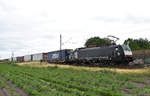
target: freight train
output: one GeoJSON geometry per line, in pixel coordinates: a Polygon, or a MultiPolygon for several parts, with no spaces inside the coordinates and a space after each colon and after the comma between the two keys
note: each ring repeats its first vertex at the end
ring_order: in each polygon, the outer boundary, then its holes
{"type": "Polygon", "coordinates": [[[22,56],[10,58],[9,59],[5,59],[5,61],[8,60],[8,61],[23,62],[36,61],[45,62],[54,63],[58,63],[77,64],[93,64],[94,66],[95,62],[97,64],[107,64],[116,63],[114,64],[128,63],[132,61],[133,61],[132,52],[128,45],[113,45],[109,46],[98,47],[86,48],[78,48],[74,50],[70,49],[67,49],[55,51],[45,53],[41,53],[29,55],[22,56]]]}

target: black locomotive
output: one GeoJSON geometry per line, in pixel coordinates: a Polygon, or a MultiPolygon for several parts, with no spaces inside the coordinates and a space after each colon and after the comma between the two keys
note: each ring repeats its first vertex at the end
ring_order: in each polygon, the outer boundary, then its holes
{"type": "Polygon", "coordinates": [[[71,53],[68,59],[69,62],[72,63],[78,63],[80,64],[85,63],[87,64],[92,63],[90,64],[99,63],[108,63],[106,64],[115,63],[128,63],[132,61],[133,61],[132,54],[132,52],[128,45],[112,45],[110,46],[101,47],[85,48],[79,48],[72,52],[71,53]]]}

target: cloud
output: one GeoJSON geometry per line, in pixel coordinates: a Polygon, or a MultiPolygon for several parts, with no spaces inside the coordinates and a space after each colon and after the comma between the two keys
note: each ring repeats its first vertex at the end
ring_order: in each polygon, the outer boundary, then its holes
{"type": "Polygon", "coordinates": [[[22,49],[27,46],[21,41],[17,39],[8,39],[2,40],[1,38],[0,43],[0,51],[6,51],[13,50],[14,51],[22,49]]]}
{"type": "Polygon", "coordinates": [[[97,16],[90,19],[93,20],[97,20],[95,21],[99,20],[97,21],[101,20],[99,21],[110,22],[120,22],[120,18],[117,18],[105,16],[97,16]]]}
{"type": "MultiPolygon", "coordinates": [[[[74,2],[73,0],[33,0],[1,0],[0,3],[0,56],[5,57],[9,57],[12,49],[15,51],[15,56],[27,54],[30,54],[55,50],[59,50],[59,35],[62,34],[63,40],[63,44],[64,42],[63,48],[72,48],[74,49],[83,46],[85,41],[89,38],[95,36],[99,36],[104,37],[108,35],[119,34],[123,37],[122,33],[124,33],[144,29],[149,29],[150,23],[149,5],[145,6],[139,7],[135,2],[127,1],[121,2],[123,1],[114,1],[110,0],[108,5],[108,1],[104,1],[96,0],[93,1],[89,0],[78,0],[74,2]],[[127,8],[127,4],[131,4],[127,8]],[[133,8],[133,4],[136,6],[133,8]],[[67,40],[71,37],[71,40],[67,40]]],[[[132,34],[132,36],[139,35],[137,34],[132,34]]],[[[139,1],[138,4],[142,4],[139,1]]],[[[143,31],[148,32],[148,30],[143,31]]],[[[143,5],[144,4],[142,0],[143,5]]]]}
{"type": "Polygon", "coordinates": [[[124,20],[125,23],[129,23],[138,24],[145,24],[150,23],[150,17],[138,16],[128,15],[124,20]]]}
{"type": "MultiPolygon", "coordinates": [[[[37,52],[38,51],[43,47],[38,47],[40,46],[44,46],[45,42],[50,42],[47,40],[53,40],[55,35],[54,35],[49,32],[49,30],[44,30],[48,28],[43,27],[44,25],[48,25],[51,23],[55,23],[57,19],[53,18],[49,18],[49,13],[48,15],[47,11],[42,10],[38,12],[30,11],[32,10],[28,9],[26,5],[23,7],[18,4],[17,0],[10,1],[10,2],[6,0],[1,0],[3,1],[0,1],[0,39],[0,55],[3,53],[7,53],[2,55],[5,57],[8,56],[10,51],[15,51],[16,54],[14,55],[21,55],[26,54],[26,51],[38,48],[37,52]]],[[[34,52],[36,52],[35,50],[34,52]]]]}
{"type": "Polygon", "coordinates": [[[7,3],[6,4],[7,0],[3,1],[5,0],[1,0],[0,3],[0,7],[1,11],[8,13],[6,12],[11,12],[15,10],[17,9],[13,6],[9,5],[11,3],[7,3]]]}
{"type": "Polygon", "coordinates": [[[123,19],[123,17],[115,17],[101,16],[97,16],[90,19],[92,20],[99,21],[103,21],[107,23],[107,22],[110,23],[126,23],[139,24],[145,24],[149,23],[150,25],[150,17],[140,16],[136,16],[128,14],[126,17],[125,15],[123,19]]]}

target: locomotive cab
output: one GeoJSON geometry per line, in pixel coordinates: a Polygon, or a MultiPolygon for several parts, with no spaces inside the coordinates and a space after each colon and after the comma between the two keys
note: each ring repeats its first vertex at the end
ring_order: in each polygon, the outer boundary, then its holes
{"type": "Polygon", "coordinates": [[[129,62],[133,61],[132,54],[132,52],[129,46],[127,45],[122,45],[122,48],[124,53],[125,61],[129,62]]]}

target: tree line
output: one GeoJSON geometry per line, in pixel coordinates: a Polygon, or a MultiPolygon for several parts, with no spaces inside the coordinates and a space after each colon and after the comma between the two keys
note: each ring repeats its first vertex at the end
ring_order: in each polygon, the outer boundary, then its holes
{"type": "MultiPolygon", "coordinates": [[[[137,39],[129,38],[123,42],[125,43],[123,44],[129,44],[129,45],[132,51],[133,50],[141,50],[150,49],[150,41],[149,40],[145,38],[146,39],[142,38],[137,39]]],[[[89,38],[85,43],[85,46],[88,47],[93,47],[106,46],[113,45],[114,44],[113,40],[111,40],[108,38],[93,37],[89,38]]]]}

